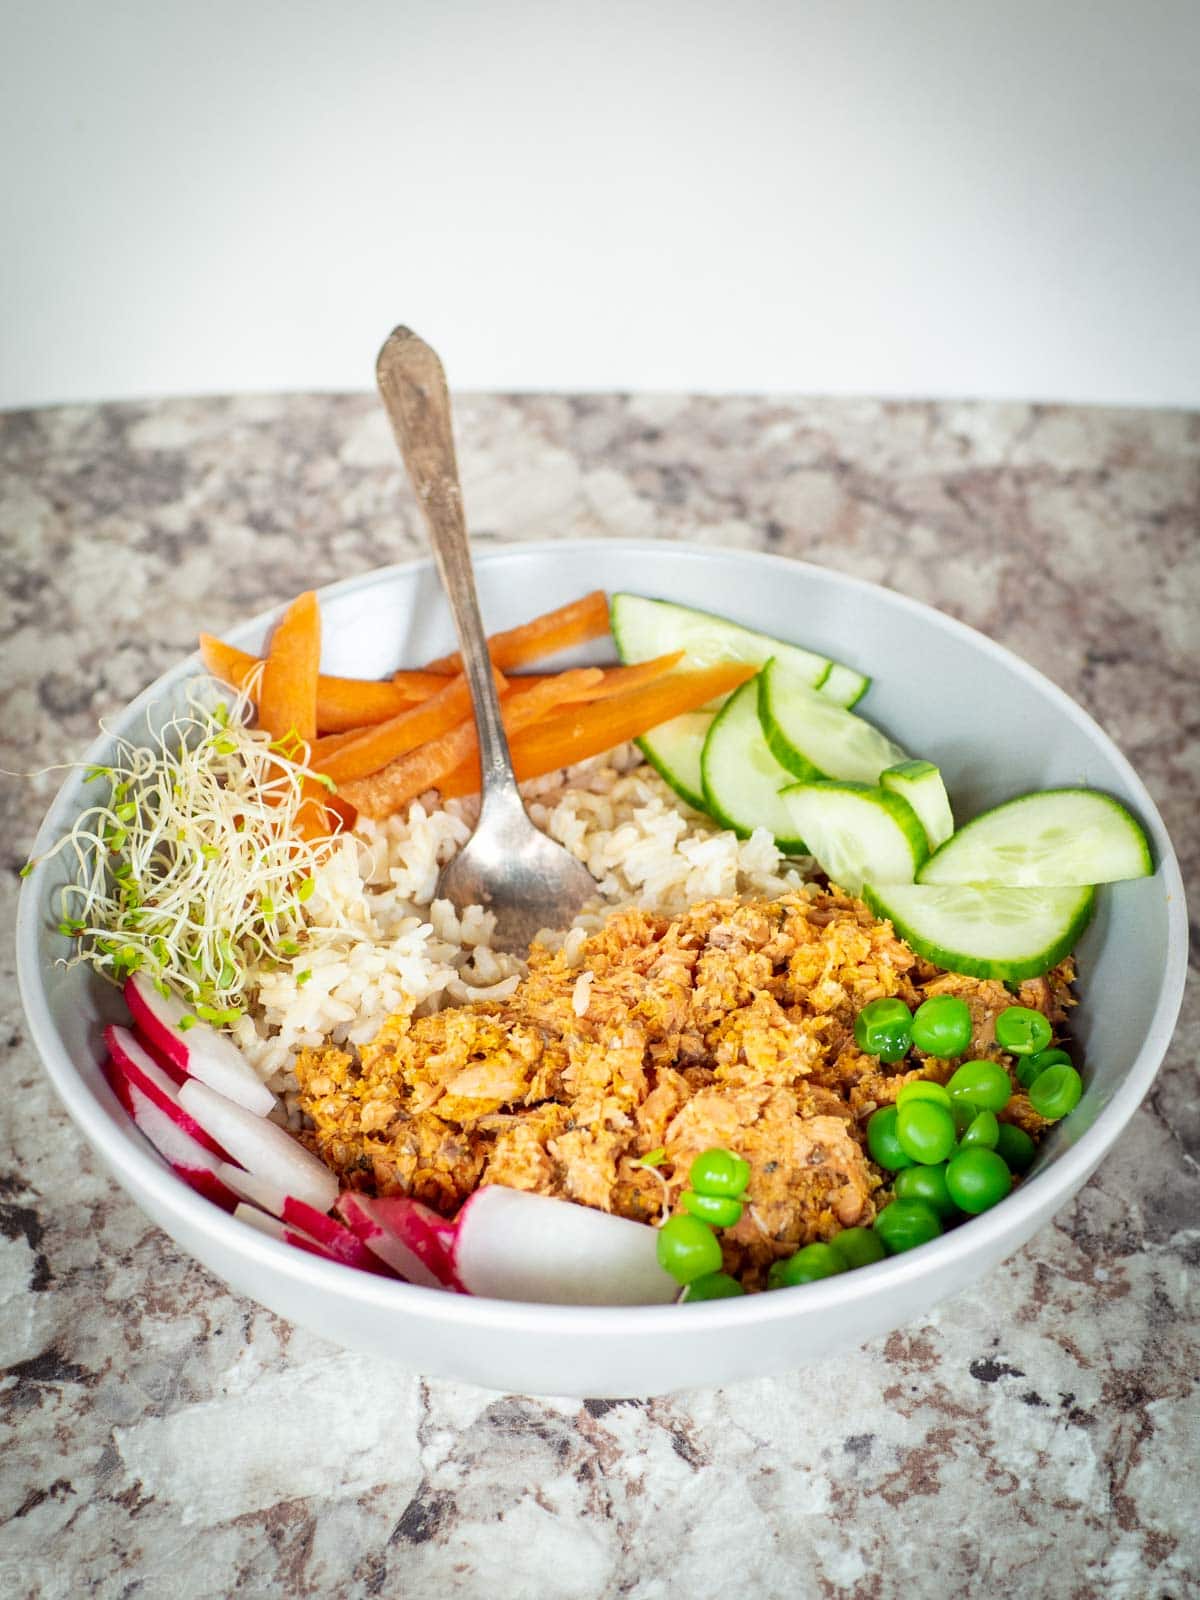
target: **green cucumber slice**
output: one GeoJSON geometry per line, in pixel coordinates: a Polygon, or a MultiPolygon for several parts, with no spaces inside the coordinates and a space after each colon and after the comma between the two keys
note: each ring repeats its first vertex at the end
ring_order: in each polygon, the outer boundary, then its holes
{"type": "Polygon", "coordinates": [[[758,826],[771,831],[780,850],[789,855],[805,854],[805,845],[794,829],[790,809],[778,791],[791,782],[791,775],[775,760],[766,744],[759,721],[757,680],[751,679],[734,692],[712,722],[703,747],[701,770],[705,807],[716,821],[747,838],[758,826]]]}
{"type": "Polygon", "coordinates": [[[921,870],[920,882],[931,884],[989,883],[1017,887],[1079,886],[1150,876],[1155,869],[1146,832],[1122,804],[1103,792],[1082,788],[1064,788],[1041,791],[1015,798],[974,818],[942,845],[921,870]]]}
{"type": "Polygon", "coordinates": [[[897,934],[918,954],[941,968],[975,977],[1015,982],[1043,974],[1071,952],[1087,925],[1093,911],[1095,892],[1090,886],[1027,888],[987,885],[880,885],[870,882],[863,886],[863,897],[877,917],[890,920],[897,934]]]}
{"type": "Polygon", "coordinates": [[[790,810],[795,832],[805,840],[808,853],[814,856],[831,881],[850,893],[859,894],[864,881],[910,883],[929,852],[925,832],[915,812],[903,798],[880,788],[851,782],[815,781],[790,786],[782,792],[790,810]]]}
{"type": "Polygon", "coordinates": [[[610,599],[610,626],[620,659],[626,663],[644,660],[678,649],[686,651],[680,670],[732,660],[760,666],[774,655],[809,686],[823,688],[829,683],[828,697],[849,705],[864,694],[871,680],[859,672],[802,647],[757,632],[710,613],[674,603],[618,591],[610,599]]]}
{"type": "Polygon", "coordinates": [[[658,726],[636,741],[646,758],[673,789],[693,808],[702,812],[706,810],[702,774],[702,754],[707,736],[715,717],[715,712],[702,710],[682,714],[658,726]]]}
{"type": "Polygon", "coordinates": [[[853,707],[865,694],[872,680],[867,676],[833,660],[828,674],[819,687],[823,696],[848,709],[853,707]]]}
{"type": "Polygon", "coordinates": [[[827,778],[875,786],[883,770],[905,759],[904,752],[871,724],[807,686],[778,658],[769,660],[759,678],[759,717],[771,752],[782,766],[801,780],[827,778]]]}
{"type": "Polygon", "coordinates": [[[907,760],[887,769],[881,773],[879,780],[881,786],[907,800],[923,823],[931,853],[936,850],[954,831],[953,817],[947,792],[939,770],[934,764],[923,760],[907,760]]]}

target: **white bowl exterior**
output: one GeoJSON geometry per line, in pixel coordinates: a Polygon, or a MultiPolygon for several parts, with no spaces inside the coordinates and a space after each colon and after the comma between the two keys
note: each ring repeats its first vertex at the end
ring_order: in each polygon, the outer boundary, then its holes
{"type": "MultiPolygon", "coordinates": [[[[505,627],[593,588],[627,588],[704,607],[835,656],[876,678],[862,710],[907,748],[941,766],[960,821],[985,806],[1025,790],[1060,784],[1090,784],[1126,800],[1151,833],[1158,867],[1155,878],[1100,891],[1098,914],[1079,949],[1083,997],[1071,1023],[1089,1064],[1084,1101],[1047,1141],[1034,1172],[1003,1205],[910,1255],[801,1289],[683,1308],[557,1308],[468,1299],[393,1283],[325,1263],[254,1233],[187,1189],[155,1156],[117,1105],[99,1072],[101,1023],[121,1015],[120,997],[82,968],[55,967],[65,948],[49,903],[63,865],[41,866],[24,885],[17,918],[18,973],[34,1042],[70,1114],[120,1183],[177,1242],[236,1289],[340,1344],[393,1359],[414,1370],[513,1391],[620,1397],[712,1384],[783,1370],[908,1321],[980,1276],[1031,1236],[1087,1179],[1147,1091],[1171,1037],[1186,972],[1186,915],[1178,866],[1154,804],[1124,758],[1084,712],[1034,670],[977,633],[907,598],[828,570],[778,558],[683,546],[611,541],[516,546],[476,558],[481,604],[489,628],[505,627]]],[[[352,579],[322,592],[325,671],[375,676],[450,648],[454,642],[431,564],[418,563],[352,579]]],[[[198,666],[195,656],[160,679],[111,724],[118,733],[138,737],[149,707],[175,701],[198,666]]],[[[66,830],[88,799],[78,772],[62,787],[38,838],[40,852],[66,830]]],[[[271,621],[265,616],[234,631],[233,643],[258,650],[271,621]]],[[[87,758],[106,763],[107,738],[87,758]]]]}

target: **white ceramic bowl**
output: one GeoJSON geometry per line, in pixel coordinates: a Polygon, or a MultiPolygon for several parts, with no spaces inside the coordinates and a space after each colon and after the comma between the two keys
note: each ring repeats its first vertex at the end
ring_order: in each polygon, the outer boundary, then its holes
{"type": "MultiPolygon", "coordinates": [[[[1087,1091],[1078,1109],[1046,1139],[1033,1174],[1001,1205],[912,1253],[804,1288],[688,1307],[571,1309],[457,1297],[346,1270],[261,1236],[193,1193],[162,1164],[117,1105],[100,1072],[100,1027],[121,1011],[119,997],[80,966],[67,973],[54,963],[65,951],[51,903],[64,869],[50,862],[24,884],[16,930],[21,991],[36,1046],[64,1105],[104,1163],[150,1218],[233,1288],[342,1345],[395,1359],[411,1369],[511,1391],[618,1397],[650,1394],[777,1372],[905,1323],[980,1276],[1024,1242],[1078,1190],[1129,1121],[1164,1056],[1180,1003],[1186,967],[1186,918],[1179,868],[1157,810],[1129,764],[1093,720],[1044,677],[975,631],[898,594],[799,561],[677,545],[613,541],[515,546],[479,557],[477,580],[488,627],[504,627],[595,588],[633,590],[701,606],[820,650],[870,672],[876,680],[862,709],[910,750],[940,765],[961,819],[1012,794],[1049,785],[1088,784],[1118,795],[1140,816],[1151,835],[1159,868],[1153,878],[1100,891],[1097,914],[1079,949],[1082,1000],[1071,1025],[1087,1059],[1087,1091]]],[[[432,566],[426,562],[373,572],[322,592],[326,671],[375,676],[438,655],[454,642],[432,566]]],[[[198,665],[195,656],[166,674],[112,723],[128,737],[144,732],[148,708],[170,706],[198,665]]],[[[67,830],[88,799],[78,771],[63,785],[38,836],[39,853],[67,830]]],[[[260,650],[271,619],[260,616],[230,636],[241,647],[260,650]]],[[[86,760],[107,765],[111,740],[98,740],[86,760]]]]}

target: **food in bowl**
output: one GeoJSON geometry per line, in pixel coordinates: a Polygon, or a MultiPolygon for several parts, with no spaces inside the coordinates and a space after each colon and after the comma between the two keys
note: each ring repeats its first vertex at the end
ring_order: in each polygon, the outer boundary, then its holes
{"type": "Polygon", "coordinates": [[[997,807],[956,834],[942,780],[855,712],[866,678],[810,651],[665,602],[618,594],[610,609],[621,665],[519,677],[516,669],[607,627],[610,607],[596,595],[492,641],[514,755],[535,819],[583,859],[597,878],[597,901],[573,930],[551,930],[526,962],[490,950],[488,914],[432,902],[438,866],[468,835],[478,780],[468,702],[454,657],[373,684],[319,677],[319,616],[311,596],[288,609],[263,664],[206,640],[208,666],[239,692],[231,712],[207,689],[155,751],[127,750],[102,803],[72,834],[82,870],[62,926],[101,971],[126,983],[136,1031],[109,1030],[114,1084],[141,1128],[186,1179],[254,1225],[353,1266],[504,1297],[622,1300],[693,1299],[798,1284],[915,1246],[1002,1199],[1032,1157],[1034,1139],[1078,1099],[1081,1077],[1055,1042],[1070,1002],[1070,952],[1093,907],[1094,884],[1150,870],[1144,834],[1122,806],[1090,790],[1057,790],[997,807]],[[713,1182],[724,1160],[750,1169],[736,1193],[713,1182]],[[277,1109],[249,1103],[252,1081],[283,1097],[277,1109]]]}

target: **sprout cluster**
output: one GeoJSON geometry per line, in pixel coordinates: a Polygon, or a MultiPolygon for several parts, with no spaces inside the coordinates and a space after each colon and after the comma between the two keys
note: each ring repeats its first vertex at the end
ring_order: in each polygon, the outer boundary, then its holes
{"type": "Polygon", "coordinates": [[[313,874],[329,856],[330,840],[307,842],[293,830],[306,776],[328,783],[304,765],[308,748],[296,740],[272,744],[268,733],[247,726],[252,702],[244,689],[230,707],[216,698],[211,680],[198,680],[187,690],[186,709],[166,723],[145,747],[120,738],[115,764],[90,770],[87,781],[103,785],[103,796],[81,814],[71,831],[50,853],[72,852],[77,869],[61,893],[59,931],[78,942],[74,960],[86,960],[105,977],[119,984],[133,971],[145,970],[164,993],[173,991],[193,1007],[196,1016],[220,1027],[238,1019],[250,969],[297,957],[308,939],[305,904],[315,889],[313,874]]]}

